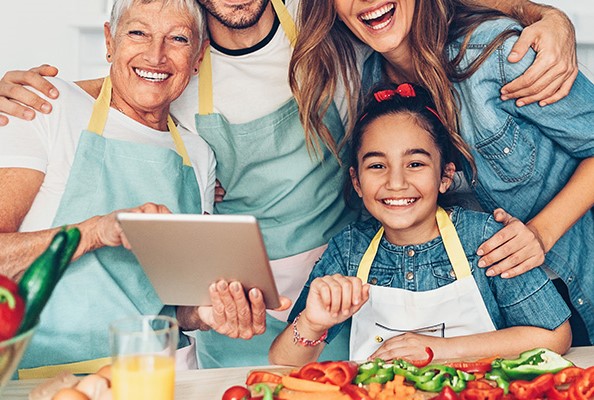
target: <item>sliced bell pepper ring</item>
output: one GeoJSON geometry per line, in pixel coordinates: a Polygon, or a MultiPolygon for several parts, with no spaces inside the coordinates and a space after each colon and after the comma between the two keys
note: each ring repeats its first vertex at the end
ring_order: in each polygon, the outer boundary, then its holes
{"type": "Polygon", "coordinates": [[[447,365],[468,373],[484,373],[489,372],[492,368],[491,363],[484,362],[480,362],[476,361],[477,362],[454,362],[446,364],[447,365]]]}
{"type": "Polygon", "coordinates": [[[460,400],[499,400],[504,398],[504,393],[502,388],[496,387],[491,387],[487,389],[473,388],[468,388],[464,390],[460,393],[460,400]]]}
{"type": "Polygon", "coordinates": [[[265,371],[251,371],[247,376],[245,384],[248,386],[255,384],[262,383],[268,383],[279,384],[282,380],[282,376],[271,372],[265,371]]]}
{"type": "Polygon", "coordinates": [[[560,371],[554,375],[554,386],[546,392],[546,398],[553,400],[565,400],[569,399],[569,393],[568,386],[566,391],[559,387],[563,386],[564,387],[572,383],[581,377],[585,369],[578,367],[569,367],[560,371]]]}
{"type": "Polygon", "coordinates": [[[379,369],[379,366],[376,362],[371,361],[361,364],[358,368],[358,372],[355,378],[354,377],[354,382],[356,385],[362,383],[376,374],[379,369]]]}
{"type": "Polygon", "coordinates": [[[530,381],[521,380],[517,380],[510,383],[510,393],[514,395],[516,399],[520,400],[525,399],[534,399],[541,398],[550,389],[554,387],[554,381],[553,374],[549,373],[546,373],[530,381]]]}
{"type": "Polygon", "coordinates": [[[378,383],[383,384],[393,380],[395,375],[392,364],[384,364],[377,370],[375,374],[369,377],[361,383],[365,384],[374,383],[378,383]]]}
{"type": "Polygon", "coordinates": [[[594,398],[594,366],[585,370],[582,374],[570,387],[568,391],[570,400],[590,400],[594,398]]]}
{"type": "Polygon", "coordinates": [[[505,395],[509,392],[510,379],[501,368],[495,368],[485,374],[485,379],[495,382],[499,388],[503,389],[505,395]]]}
{"type": "Polygon", "coordinates": [[[329,383],[342,387],[351,383],[357,374],[358,370],[358,366],[357,363],[348,361],[339,361],[337,362],[327,362],[322,364],[324,364],[327,381],[329,383]]]}
{"type": "Polygon", "coordinates": [[[407,361],[418,368],[421,368],[426,366],[430,364],[433,359],[434,355],[434,354],[433,350],[429,347],[425,347],[425,351],[428,356],[427,359],[423,360],[410,360],[404,359],[407,361]]]}
{"type": "Polygon", "coordinates": [[[294,376],[298,378],[310,380],[319,382],[324,383],[327,381],[325,367],[319,362],[312,362],[303,366],[294,376]]]}

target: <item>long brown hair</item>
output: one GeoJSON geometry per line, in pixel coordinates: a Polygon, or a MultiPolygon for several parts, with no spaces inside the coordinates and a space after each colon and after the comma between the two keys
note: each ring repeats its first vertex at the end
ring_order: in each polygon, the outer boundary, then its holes
{"type": "MultiPolygon", "coordinates": [[[[350,31],[337,17],[333,0],[301,0],[298,21],[300,31],[291,62],[289,75],[291,87],[299,107],[300,117],[305,129],[308,146],[319,146],[319,140],[335,150],[333,139],[322,121],[340,80],[345,82],[349,118],[347,132],[351,128],[358,112],[357,102],[360,89],[360,71],[357,71],[354,37],[350,31]]],[[[458,132],[458,101],[453,82],[464,80],[474,73],[485,59],[507,38],[518,32],[512,31],[502,32],[483,52],[481,56],[461,72],[459,68],[472,33],[480,23],[504,16],[500,11],[479,6],[469,0],[417,0],[411,28],[408,38],[412,51],[411,57],[413,68],[417,75],[416,82],[427,89],[434,100],[437,111],[442,118],[456,148],[470,163],[474,171],[474,162],[469,148],[458,132]],[[450,61],[446,50],[449,43],[459,37],[465,37],[457,57],[450,61]]]]}

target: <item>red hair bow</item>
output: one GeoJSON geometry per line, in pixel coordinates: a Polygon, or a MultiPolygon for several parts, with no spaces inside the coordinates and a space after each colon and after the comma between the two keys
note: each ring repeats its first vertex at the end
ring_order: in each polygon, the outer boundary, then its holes
{"type": "Polygon", "coordinates": [[[416,94],[412,85],[408,83],[404,83],[399,85],[396,89],[392,90],[393,89],[382,90],[374,93],[374,96],[378,103],[393,98],[397,94],[401,96],[406,98],[411,97],[415,97],[416,94]]]}

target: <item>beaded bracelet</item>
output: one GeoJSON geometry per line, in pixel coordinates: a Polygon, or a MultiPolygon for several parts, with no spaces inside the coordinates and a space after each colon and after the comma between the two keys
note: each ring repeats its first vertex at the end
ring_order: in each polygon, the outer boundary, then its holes
{"type": "Polygon", "coordinates": [[[300,334],[297,328],[297,322],[302,314],[300,312],[294,320],[292,324],[293,328],[293,343],[301,345],[307,347],[315,347],[321,343],[327,338],[328,334],[328,329],[318,339],[314,340],[303,338],[300,334]]]}

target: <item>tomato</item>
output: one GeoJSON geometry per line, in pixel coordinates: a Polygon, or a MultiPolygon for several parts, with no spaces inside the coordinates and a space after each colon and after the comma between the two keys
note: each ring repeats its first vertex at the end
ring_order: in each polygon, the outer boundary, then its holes
{"type": "Polygon", "coordinates": [[[542,397],[547,391],[554,387],[554,378],[552,373],[546,373],[532,380],[533,381],[518,380],[511,382],[509,389],[512,394],[518,399],[534,399],[542,397]]]}
{"type": "Polygon", "coordinates": [[[225,391],[222,397],[222,400],[247,400],[251,399],[251,395],[250,391],[246,388],[242,386],[232,386],[225,391]]]}
{"type": "Polygon", "coordinates": [[[484,373],[489,372],[492,368],[491,363],[481,362],[456,362],[448,363],[447,365],[462,371],[469,373],[484,373]]]}
{"type": "Polygon", "coordinates": [[[253,371],[249,373],[249,374],[246,380],[246,385],[251,385],[259,383],[268,383],[279,384],[282,380],[282,376],[271,372],[263,371],[253,371]]]}

